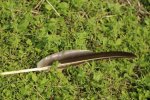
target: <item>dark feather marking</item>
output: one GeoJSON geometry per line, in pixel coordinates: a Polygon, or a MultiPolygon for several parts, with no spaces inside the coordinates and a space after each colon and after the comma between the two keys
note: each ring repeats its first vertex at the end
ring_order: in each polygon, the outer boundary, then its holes
{"type": "Polygon", "coordinates": [[[85,54],[81,55],[83,54],[79,55],[74,55],[67,57],[66,57],[59,61],[61,63],[66,63],[78,61],[91,59],[95,60],[93,59],[103,59],[118,58],[132,58],[136,57],[134,54],[126,52],[102,52],[98,53],[93,53],[85,54]]]}

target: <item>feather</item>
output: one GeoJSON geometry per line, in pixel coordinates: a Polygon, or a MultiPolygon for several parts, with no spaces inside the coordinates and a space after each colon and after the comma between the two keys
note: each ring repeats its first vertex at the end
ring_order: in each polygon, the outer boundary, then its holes
{"type": "Polygon", "coordinates": [[[91,51],[87,50],[67,50],[69,51],[64,51],[57,53],[51,55],[44,58],[37,63],[37,66],[38,68],[25,69],[16,71],[12,71],[0,73],[0,75],[7,75],[20,73],[24,73],[36,71],[41,71],[48,70],[51,66],[51,65],[54,61],[58,61],[60,63],[57,67],[57,68],[62,70],[63,69],[67,67],[65,66],[71,65],[75,65],[83,63],[88,61],[95,60],[105,59],[120,58],[134,58],[136,57],[133,53],[117,51],[113,52],[99,52],[95,53],[91,51]]]}
{"type": "Polygon", "coordinates": [[[37,65],[39,67],[43,67],[51,65],[54,61],[58,61],[62,66],[60,67],[65,67],[67,65],[75,65],[89,61],[94,60],[106,59],[119,58],[133,58],[137,57],[133,54],[128,52],[117,51],[113,52],[99,52],[95,53],[91,51],[85,50],[68,50],[68,51],[56,53],[49,56],[48,56],[40,61],[37,65]]]}

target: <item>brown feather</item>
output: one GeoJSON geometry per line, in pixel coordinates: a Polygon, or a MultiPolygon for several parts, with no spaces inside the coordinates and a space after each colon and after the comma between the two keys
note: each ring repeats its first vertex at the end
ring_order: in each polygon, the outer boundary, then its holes
{"type": "Polygon", "coordinates": [[[133,54],[128,52],[117,51],[113,52],[102,52],[94,53],[90,51],[86,50],[68,50],[68,51],[56,53],[52,55],[48,56],[40,61],[38,64],[38,67],[43,67],[51,65],[54,61],[57,61],[61,63],[61,66],[58,68],[63,68],[68,65],[75,65],[83,63],[88,61],[95,60],[105,59],[120,58],[133,58],[137,57],[133,54]]]}

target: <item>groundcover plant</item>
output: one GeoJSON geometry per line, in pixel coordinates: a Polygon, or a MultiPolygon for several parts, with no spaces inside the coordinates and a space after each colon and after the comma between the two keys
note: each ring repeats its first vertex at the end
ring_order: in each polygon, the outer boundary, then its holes
{"type": "Polygon", "coordinates": [[[55,99],[61,100],[88,99],[92,100],[103,99],[110,100],[123,99],[138,99],[142,100],[146,99],[150,99],[150,26],[150,1],[148,0],[50,0],[32,0],[34,1],[26,0],[19,1],[11,0],[1,0],[0,3],[0,72],[36,67],[37,62],[46,56],[53,53],[65,50],[79,49],[84,50],[90,50],[95,52],[114,51],[125,51],[134,53],[138,57],[134,60],[124,59],[108,60],[94,61],[77,66],[71,66],[62,71],[58,71],[55,66],[59,63],[54,63],[51,70],[42,72],[35,72],[5,76],[0,76],[0,100],[37,100],[35,99],[44,100],[55,99]]]}

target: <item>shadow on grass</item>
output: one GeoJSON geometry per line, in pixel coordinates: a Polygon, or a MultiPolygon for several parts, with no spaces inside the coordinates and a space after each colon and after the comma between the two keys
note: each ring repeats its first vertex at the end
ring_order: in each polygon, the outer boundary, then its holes
{"type": "Polygon", "coordinates": [[[139,0],[140,3],[143,4],[144,8],[148,11],[150,11],[150,7],[149,4],[150,6],[150,1],[148,0],[139,0]]]}

